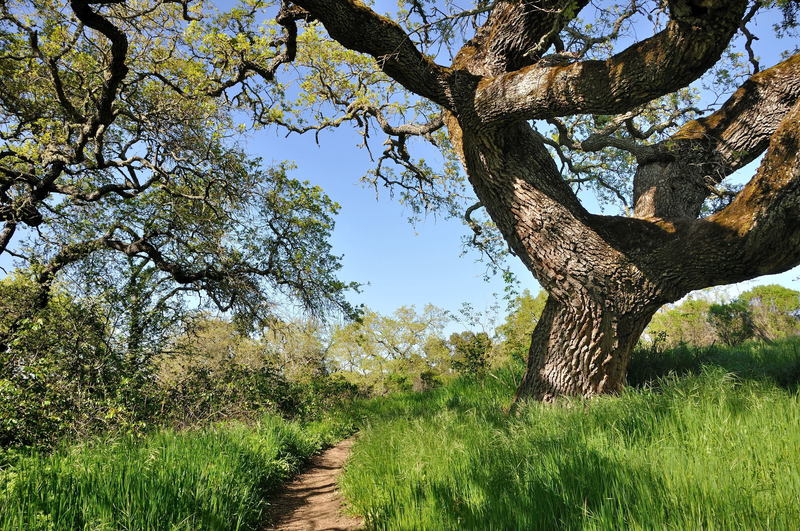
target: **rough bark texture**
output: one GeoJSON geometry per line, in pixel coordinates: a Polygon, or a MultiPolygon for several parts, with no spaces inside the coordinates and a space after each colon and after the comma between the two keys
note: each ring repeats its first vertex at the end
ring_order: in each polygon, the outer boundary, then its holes
{"type": "Polygon", "coordinates": [[[719,184],[724,178],[752,161],[766,149],[773,133],[800,96],[800,56],[794,56],[779,64],[750,78],[718,111],[707,117],[687,123],[669,140],[660,144],[660,156],[652,160],[641,161],[634,180],[635,216],[640,217],[674,218],[679,217],[698,218],[703,203],[709,195],[709,189],[719,184]]]}
{"type": "Polygon", "coordinates": [[[658,306],[634,304],[635,308],[616,306],[613,301],[604,301],[600,304],[590,299],[575,299],[564,302],[551,297],[547,302],[539,323],[534,332],[525,376],[517,392],[517,398],[529,396],[548,401],[563,395],[575,395],[589,397],[600,394],[615,393],[622,389],[627,364],[633,347],[658,306]]]}
{"type": "MultiPolygon", "coordinates": [[[[740,24],[747,2],[743,0],[668,0],[671,19],[663,31],[604,61],[581,61],[551,67],[537,61],[573,13],[566,6],[581,8],[588,2],[546,1],[499,2],[481,30],[458,53],[451,67],[382,65],[387,73],[422,96],[432,95],[446,109],[445,122],[477,196],[513,250],[551,296],[534,334],[525,377],[516,396],[549,400],[561,395],[591,396],[621,390],[630,352],[654,312],[664,303],[674,301],[691,290],[786,270],[800,262],[800,177],[798,173],[800,64],[797,56],[751,78],[717,113],[686,125],[668,143],[642,150],[635,182],[636,218],[592,215],[585,210],[562,177],[539,136],[531,129],[528,120],[582,113],[612,114],[628,112],[637,106],[689,84],[709,69],[719,58],[740,24]],[[697,217],[710,186],[770,147],[757,176],[724,211],[704,220],[697,217]]],[[[324,23],[334,37],[343,29],[320,9],[322,5],[349,6],[351,1],[296,0],[324,23]]],[[[384,57],[374,52],[354,34],[345,45],[384,57]]],[[[376,14],[367,20],[361,34],[386,22],[376,14]]],[[[414,55],[398,45],[398,60],[414,55]]],[[[351,33],[360,29],[350,23],[351,33]]]]}

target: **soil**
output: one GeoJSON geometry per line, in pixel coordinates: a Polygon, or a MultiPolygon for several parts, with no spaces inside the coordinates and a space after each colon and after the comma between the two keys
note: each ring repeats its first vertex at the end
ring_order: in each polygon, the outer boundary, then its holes
{"type": "Polygon", "coordinates": [[[271,526],[265,528],[269,531],[349,531],[362,529],[363,520],[343,514],[344,500],[337,486],[337,480],[350,453],[355,438],[350,438],[314,457],[306,470],[285,486],[272,501],[270,516],[271,526]]]}

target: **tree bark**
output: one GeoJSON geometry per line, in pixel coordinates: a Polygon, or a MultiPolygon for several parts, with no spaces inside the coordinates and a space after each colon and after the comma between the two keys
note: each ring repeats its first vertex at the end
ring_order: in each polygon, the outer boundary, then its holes
{"type": "Polygon", "coordinates": [[[617,393],[624,387],[627,364],[631,351],[658,306],[644,303],[636,310],[619,310],[607,301],[597,302],[590,300],[572,299],[564,302],[550,297],[534,331],[525,374],[513,401],[528,397],[544,401],[550,401],[564,395],[589,397],[602,394],[617,393]]]}

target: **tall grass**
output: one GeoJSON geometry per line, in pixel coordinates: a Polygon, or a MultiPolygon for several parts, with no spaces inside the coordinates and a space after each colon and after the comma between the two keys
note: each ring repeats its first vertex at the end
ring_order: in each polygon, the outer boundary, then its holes
{"type": "Polygon", "coordinates": [[[160,431],[144,437],[101,440],[64,448],[51,454],[0,455],[0,530],[79,529],[110,530],[257,529],[263,522],[271,491],[288,478],[305,458],[361,425],[363,433],[344,475],[343,487],[355,510],[366,516],[369,526],[380,529],[791,529],[800,521],[800,399],[800,339],[772,345],[749,344],[736,349],[680,349],[664,353],[639,352],[632,363],[631,388],[622,395],[588,401],[568,400],[556,405],[526,404],[512,417],[503,412],[521,374],[513,369],[499,370],[481,379],[464,378],[428,393],[410,393],[357,402],[345,410],[330,412],[324,421],[302,425],[268,415],[255,425],[228,423],[190,431],[160,431]]]}
{"type": "Polygon", "coordinates": [[[112,530],[210,530],[257,529],[263,522],[263,513],[268,504],[267,493],[293,473],[304,459],[345,434],[347,427],[330,420],[303,426],[266,415],[257,425],[228,423],[193,431],[179,432],[164,430],[139,439],[127,438],[65,448],[50,455],[35,454],[17,457],[12,465],[0,471],[0,530],[72,529],[112,530]]]}
{"type": "Polygon", "coordinates": [[[667,370],[621,395],[588,401],[571,400],[555,405],[527,404],[512,418],[502,412],[518,375],[505,371],[480,381],[464,381],[426,395],[402,395],[368,405],[373,419],[359,441],[343,478],[343,489],[356,511],[365,515],[371,529],[795,529],[800,519],[800,397],[779,370],[791,371],[799,359],[794,341],[771,347],[744,347],[734,351],[695,356],[696,364],[683,364],[682,377],[667,370]]]}

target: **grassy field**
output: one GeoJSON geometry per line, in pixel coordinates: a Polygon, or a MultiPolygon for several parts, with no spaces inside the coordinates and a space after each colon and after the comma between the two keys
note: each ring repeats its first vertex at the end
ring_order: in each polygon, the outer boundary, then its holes
{"type": "Polygon", "coordinates": [[[346,471],[342,485],[355,510],[365,516],[373,529],[795,529],[800,519],[800,404],[797,391],[800,343],[796,340],[770,346],[753,344],[734,349],[677,350],[665,354],[641,353],[632,366],[637,383],[621,396],[584,401],[572,400],[548,407],[530,403],[511,418],[502,413],[519,375],[513,371],[502,371],[482,380],[462,381],[424,395],[401,395],[365,404],[369,420],[346,471]]]}
{"type": "Polygon", "coordinates": [[[353,508],[366,517],[371,528],[407,530],[498,529],[793,529],[800,518],[800,396],[800,339],[771,345],[750,344],[739,348],[677,349],[666,353],[640,352],[631,364],[630,387],[622,396],[583,401],[570,399],[554,405],[527,404],[510,417],[503,412],[521,374],[513,369],[495,371],[481,379],[463,379],[426,393],[408,393],[359,402],[316,423],[298,424],[268,415],[255,425],[228,423],[191,431],[159,431],[144,437],[102,440],[66,447],[51,454],[0,454],[0,530],[90,529],[97,530],[186,530],[259,529],[272,490],[296,471],[305,458],[360,426],[363,431],[342,482],[353,508]]]}
{"type": "Polygon", "coordinates": [[[95,530],[217,530],[259,529],[263,522],[263,511],[268,505],[267,494],[295,472],[304,459],[347,434],[349,427],[333,420],[303,425],[287,422],[277,417],[267,416],[255,425],[228,423],[199,430],[180,432],[165,430],[137,439],[95,441],[88,445],[72,446],[48,455],[14,456],[0,471],[0,530],[90,529],[95,530]]]}

